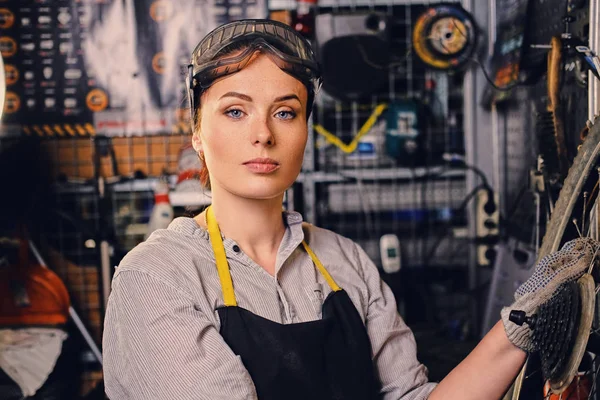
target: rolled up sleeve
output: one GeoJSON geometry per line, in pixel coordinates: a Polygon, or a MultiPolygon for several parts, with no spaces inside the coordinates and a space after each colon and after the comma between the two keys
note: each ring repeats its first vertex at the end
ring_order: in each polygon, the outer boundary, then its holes
{"type": "Polygon", "coordinates": [[[414,335],[398,313],[395,298],[389,286],[383,282],[375,265],[364,251],[357,245],[358,258],[363,269],[364,277],[368,291],[368,306],[366,320],[366,328],[371,341],[374,365],[382,385],[382,394],[384,400],[419,400],[427,398],[437,384],[428,382],[427,370],[425,366],[419,362],[416,355],[417,351],[414,335]]]}
{"type": "Polygon", "coordinates": [[[141,271],[121,271],[114,280],[105,318],[103,342],[104,374],[106,393],[112,400],[125,399],[139,400],[164,399],[208,399],[212,400],[227,399],[256,399],[254,384],[239,357],[234,354],[219,333],[213,321],[200,311],[188,293],[141,271]]]}

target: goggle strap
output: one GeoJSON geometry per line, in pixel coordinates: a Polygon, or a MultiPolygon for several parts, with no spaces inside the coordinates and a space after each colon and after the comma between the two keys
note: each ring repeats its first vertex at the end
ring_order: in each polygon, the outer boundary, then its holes
{"type": "Polygon", "coordinates": [[[187,90],[188,104],[190,111],[190,121],[192,133],[194,129],[194,99],[193,66],[192,64],[188,64],[188,75],[186,80],[187,82],[187,90]]]}

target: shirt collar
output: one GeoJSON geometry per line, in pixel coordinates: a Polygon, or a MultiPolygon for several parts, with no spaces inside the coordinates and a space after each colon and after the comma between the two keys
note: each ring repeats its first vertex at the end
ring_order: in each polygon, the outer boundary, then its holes
{"type": "Polygon", "coordinates": [[[278,251],[275,267],[275,275],[277,275],[287,259],[298,247],[304,239],[304,233],[302,226],[303,219],[300,213],[294,212],[290,212],[284,211],[283,215],[286,226],[286,230],[278,251]]]}
{"type": "MultiPolygon", "coordinates": [[[[300,213],[293,211],[284,211],[282,214],[286,228],[286,232],[280,249],[284,249],[284,244],[298,246],[304,238],[304,233],[302,229],[302,225],[303,219],[300,213]]],[[[188,236],[199,236],[208,240],[209,238],[208,231],[202,227],[198,225],[194,219],[189,217],[176,217],[169,225],[167,229],[181,233],[188,236]]]]}

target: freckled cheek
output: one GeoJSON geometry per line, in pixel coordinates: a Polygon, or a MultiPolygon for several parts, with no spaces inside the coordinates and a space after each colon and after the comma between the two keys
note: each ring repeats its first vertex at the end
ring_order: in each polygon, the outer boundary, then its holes
{"type": "Polygon", "coordinates": [[[294,165],[295,169],[299,169],[302,164],[304,156],[305,145],[306,141],[305,138],[300,137],[289,144],[288,149],[291,150],[285,153],[289,156],[288,161],[294,165]]]}
{"type": "Polygon", "coordinates": [[[211,129],[211,135],[207,138],[209,142],[209,150],[212,156],[213,162],[221,164],[238,164],[242,156],[241,149],[243,148],[242,137],[231,132],[217,129],[211,129]]]}

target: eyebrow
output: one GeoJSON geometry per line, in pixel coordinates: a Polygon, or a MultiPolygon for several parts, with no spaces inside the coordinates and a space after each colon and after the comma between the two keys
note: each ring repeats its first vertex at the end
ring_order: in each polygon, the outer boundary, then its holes
{"type": "MultiPolygon", "coordinates": [[[[222,97],[221,95],[220,100],[227,97],[233,97],[238,98],[245,101],[251,102],[253,101],[251,97],[247,95],[241,93],[235,92],[227,92],[222,97]]],[[[290,94],[278,97],[273,101],[278,102],[282,102],[287,100],[296,99],[299,103],[300,101],[299,97],[295,94],[290,94]]]]}
{"type": "Polygon", "coordinates": [[[239,98],[243,100],[251,102],[252,100],[253,99],[249,96],[241,93],[235,92],[228,92],[221,96],[219,100],[220,100],[227,97],[234,97],[239,98]]]}
{"type": "Polygon", "coordinates": [[[283,96],[282,96],[275,99],[275,102],[282,102],[287,100],[296,99],[299,103],[300,101],[299,97],[295,94],[291,94],[283,96]]]}

